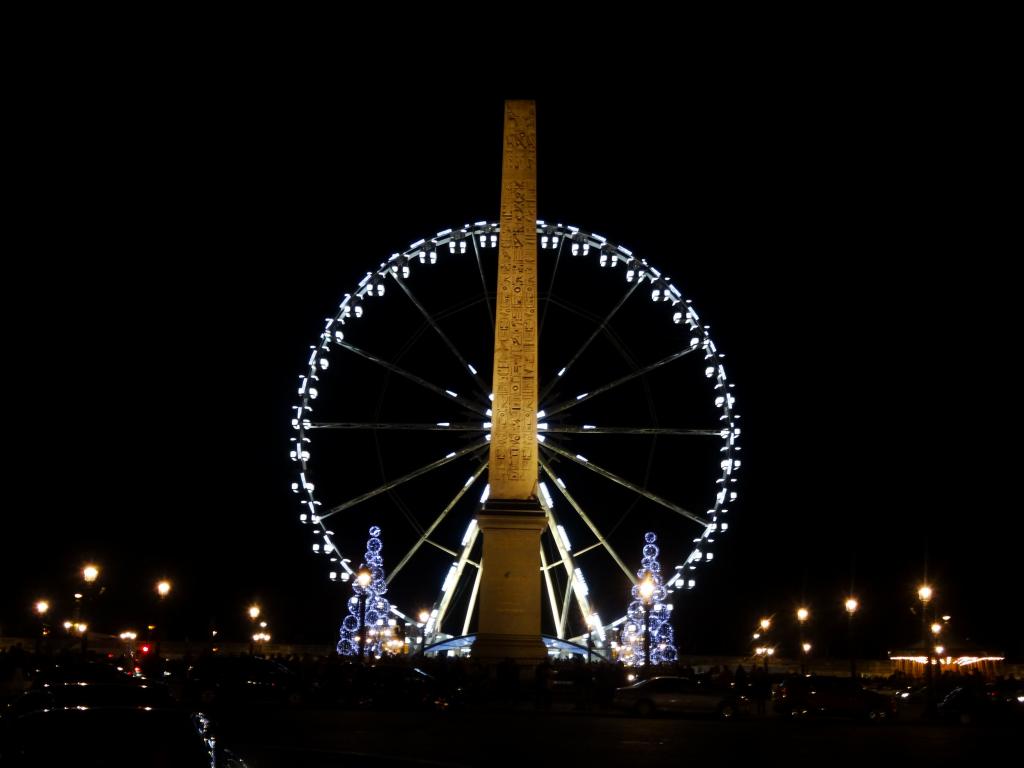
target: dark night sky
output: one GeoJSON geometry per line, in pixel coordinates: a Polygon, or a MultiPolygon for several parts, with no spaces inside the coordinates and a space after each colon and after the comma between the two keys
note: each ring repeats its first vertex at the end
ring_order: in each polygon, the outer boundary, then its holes
{"type": "MultiPolygon", "coordinates": [[[[107,590],[98,609],[111,632],[152,613],[151,582],[165,574],[175,581],[171,632],[199,635],[210,621],[241,636],[241,611],[251,598],[263,602],[279,639],[331,642],[341,599],[296,520],[286,442],[295,382],[325,316],[368,269],[425,234],[497,215],[502,99],[316,99],[302,87],[215,82],[194,89],[167,77],[139,84],[117,77],[102,85],[71,79],[26,99],[14,123],[11,221],[4,280],[5,387],[9,418],[0,630],[24,631],[29,604],[44,593],[65,613],[77,568],[88,558],[102,563],[107,590]]],[[[913,594],[925,568],[959,634],[1021,657],[1021,622],[1004,593],[1021,585],[1011,562],[1020,545],[1010,501],[1013,454],[1002,449],[1017,418],[1007,344],[1010,289],[1005,269],[1010,202],[999,187],[1002,145],[993,111],[960,84],[870,87],[823,78],[664,101],[621,97],[539,99],[540,216],[601,233],[668,272],[700,311],[727,358],[744,422],[744,464],[732,529],[676,609],[683,652],[737,651],[762,613],[788,618],[804,593],[823,644],[842,651],[842,598],[851,585],[862,601],[866,645],[876,654],[917,637],[913,594]]]]}

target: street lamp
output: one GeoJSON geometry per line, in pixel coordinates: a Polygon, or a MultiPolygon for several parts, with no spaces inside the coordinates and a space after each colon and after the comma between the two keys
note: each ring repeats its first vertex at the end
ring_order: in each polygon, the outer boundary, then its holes
{"type": "MultiPolygon", "coordinates": [[[[928,614],[927,607],[933,595],[933,590],[927,583],[919,587],[917,593],[918,597],[921,602],[921,640],[923,648],[927,656],[930,656],[928,644],[928,614]]],[[[930,677],[930,659],[926,663],[927,670],[930,677]]]]}
{"type": "Polygon", "coordinates": [[[849,643],[851,678],[856,678],[856,657],[853,640],[853,617],[859,606],[858,601],[853,597],[848,597],[844,604],[848,615],[849,643]]]}
{"type": "Polygon", "coordinates": [[[157,658],[161,658],[161,642],[164,636],[165,614],[165,609],[164,605],[165,599],[171,591],[171,584],[168,580],[164,579],[156,583],[155,588],[158,598],[158,616],[155,645],[157,658]]]}
{"type": "Polygon", "coordinates": [[[36,644],[36,657],[41,654],[43,639],[47,632],[45,621],[45,616],[49,609],[49,603],[45,600],[39,600],[34,604],[34,609],[39,618],[40,626],[36,644]]]}
{"type": "Polygon", "coordinates": [[[368,637],[366,623],[366,605],[367,589],[371,582],[372,576],[368,568],[363,564],[357,572],[356,582],[360,589],[358,595],[360,619],[360,659],[365,661],[367,643],[368,637]]]}
{"type": "Polygon", "coordinates": [[[655,590],[655,583],[648,572],[639,586],[639,590],[644,610],[644,625],[643,629],[644,643],[644,660],[645,672],[649,677],[650,655],[650,620],[652,596],[655,590]]]}
{"type": "Polygon", "coordinates": [[[420,632],[420,656],[424,656],[425,652],[426,626],[430,618],[430,612],[424,609],[419,612],[418,617],[420,632]]]}
{"type": "MultiPolygon", "coordinates": [[[[254,604],[248,608],[248,615],[254,627],[256,621],[261,613],[260,605],[254,604]]],[[[254,644],[256,640],[254,635],[251,640],[250,645],[250,656],[253,656],[255,651],[254,644]]]]}
{"type": "Polygon", "coordinates": [[[922,584],[916,592],[921,603],[921,637],[922,649],[925,655],[925,667],[924,672],[926,691],[926,710],[930,715],[933,702],[933,672],[931,662],[932,655],[928,635],[928,605],[934,593],[932,588],[926,584],[922,584]]]}
{"type": "Polygon", "coordinates": [[[809,644],[805,642],[804,627],[806,622],[809,617],[809,610],[805,607],[801,607],[797,609],[796,615],[799,624],[800,644],[803,651],[801,658],[801,675],[806,675],[806,655],[809,648],[809,644]]]}
{"type": "MultiPolygon", "coordinates": [[[[82,570],[82,577],[86,586],[84,597],[81,593],[76,593],[76,599],[85,602],[87,619],[90,612],[92,592],[93,586],[98,579],[100,572],[99,567],[94,564],[86,564],[82,570]]],[[[81,634],[81,652],[84,657],[87,654],[88,644],[87,624],[79,622],[79,626],[85,628],[80,630],[81,634]]],[[[81,608],[79,604],[79,618],[81,618],[81,608]]]]}

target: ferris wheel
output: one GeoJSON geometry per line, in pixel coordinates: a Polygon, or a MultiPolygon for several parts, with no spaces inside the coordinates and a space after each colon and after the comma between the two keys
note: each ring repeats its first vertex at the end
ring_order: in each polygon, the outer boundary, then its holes
{"type": "MultiPolygon", "coordinates": [[[[694,586],[697,566],[713,559],[716,537],[728,530],[739,459],[740,420],[723,358],[701,317],[668,276],[624,247],[576,227],[538,221],[539,493],[549,521],[540,546],[546,634],[603,649],[626,616],[605,621],[624,609],[640,572],[632,561],[647,531],[657,530],[661,547],[663,599],[694,586]]],[[[310,529],[312,551],[325,559],[330,580],[347,583],[358,568],[369,525],[380,525],[390,610],[401,617],[427,608],[424,643],[471,634],[482,569],[482,541],[474,516],[486,497],[494,323],[494,292],[499,224],[479,222],[416,241],[366,274],[326,320],[299,381],[290,448],[299,521],[310,529]]]]}

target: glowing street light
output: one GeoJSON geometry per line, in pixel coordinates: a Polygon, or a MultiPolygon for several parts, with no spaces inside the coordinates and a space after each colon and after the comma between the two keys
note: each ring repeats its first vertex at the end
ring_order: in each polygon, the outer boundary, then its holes
{"type": "Polygon", "coordinates": [[[769,631],[771,624],[770,618],[762,618],[759,623],[760,626],[763,631],[769,631]]]}
{"type": "Polygon", "coordinates": [[[645,672],[649,677],[650,657],[650,618],[652,597],[655,590],[655,585],[650,573],[646,573],[639,587],[639,592],[641,597],[644,610],[644,660],[645,672]]]}
{"type": "Polygon", "coordinates": [[[49,609],[49,604],[47,600],[38,600],[34,605],[34,609],[39,619],[40,624],[39,631],[36,642],[36,655],[39,656],[41,654],[43,637],[47,634],[47,627],[45,621],[45,616],[49,609]]]}
{"type": "MultiPolygon", "coordinates": [[[[79,602],[76,607],[76,620],[81,622],[82,616],[82,609],[81,602],[84,598],[86,605],[86,618],[90,617],[91,602],[93,594],[93,586],[97,580],[100,574],[100,569],[96,564],[88,563],[82,568],[82,577],[86,585],[85,593],[84,597],[81,593],[76,593],[76,598],[79,602]]],[[[81,652],[83,657],[86,656],[88,649],[88,635],[86,629],[80,630],[81,636],[81,652]]],[[[79,626],[88,626],[80,622],[79,626]]]]}
{"type": "Polygon", "coordinates": [[[937,622],[932,623],[930,628],[932,633],[937,636],[942,630],[942,625],[937,622]]]}
{"type": "Polygon", "coordinates": [[[850,649],[850,662],[851,678],[856,678],[856,655],[854,647],[853,622],[853,617],[859,607],[857,599],[851,596],[846,599],[844,603],[845,609],[848,614],[848,636],[850,649]]]}
{"type": "MultiPolygon", "coordinates": [[[[254,627],[255,627],[256,621],[261,614],[261,607],[257,604],[252,604],[248,609],[248,615],[254,627]]],[[[255,650],[254,643],[257,642],[256,638],[256,634],[254,634],[250,643],[250,656],[254,656],[255,650]]]]}
{"type": "Polygon", "coordinates": [[[419,611],[418,616],[417,615],[420,631],[420,654],[422,657],[425,653],[425,646],[426,626],[430,618],[430,611],[423,609],[419,611]]]}
{"type": "Polygon", "coordinates": [[[805,675],[806,658],[807,650],[809,650],[809,644],[804,641],[804,627],[805,623],[809,617],[809,610],[805,607],[799,607],[796,612],[797,619],[799,623],[800,647],[804,648],[801,658],[801,675],[805,675]]]}
{"type": "Polygon", "coordinates": [[[365,659],[367,655],[367,642],[369,639],[367,632],[367,588],[373,580],[373,575],[370,570],[366,565],[360,565],[355,574],[355,582],[359,588],[359,660],[365,659]]]}
{"type": "Polygon", "coordinates": [[[812,644],[805,641],[802,645],[802,649],[805,654],[810,652],[811,648],[812,648],[812,644]]]}
{"type": "Polygon", "coordinates": [[[156,588],[157,593],[160,598],[164,598],[170,593],[171,589],[171,583],[166,580],[162,580],[157,583],[156,588]]]}
{"type": "Polygon", "coordinates": [[[929,602],[933,595],[933,591],[930,586],[925,584],[919,588],[917,593],[920,600],[925,604],[929,602]]]}

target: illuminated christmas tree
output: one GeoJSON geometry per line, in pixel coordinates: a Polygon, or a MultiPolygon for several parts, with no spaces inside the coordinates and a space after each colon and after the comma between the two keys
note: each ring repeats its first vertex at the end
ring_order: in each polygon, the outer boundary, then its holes
{"type": "Polygon", "coordinates": [[[640,582],[633,586],[631,592],[632,599],[627,610],[627,618],[621,632],[619,658],[626,666],[639,667],[645,665],[645,623],[650,634],[650,664],[673,663],[679,658],[673,642],[673,630],[669,622],[670,608],[666,601],[667,591],[662,578],[655,533],[647,532],[645,538],[641,568],[636,572],[640,582]]]}
{"type": "Polygon", "coordinates": [[[353,579],[353,594],[347,602],[348,614],[342,622],[337,650],[339,655],[358,656],[375,657],[380,657],[384,650],[384,644],[390,634],[388,622],[391,606],[384,596],[387,591],[387,587],[381,554],[382,544],[380,537],[381,529],[373,525],[369,530],[370,537],[367,542],[363,562],[353,579]],[[363,651],[361,640],[365,632],[366,646],[363,651]]]}

